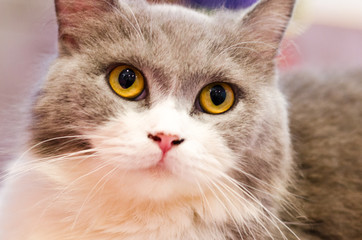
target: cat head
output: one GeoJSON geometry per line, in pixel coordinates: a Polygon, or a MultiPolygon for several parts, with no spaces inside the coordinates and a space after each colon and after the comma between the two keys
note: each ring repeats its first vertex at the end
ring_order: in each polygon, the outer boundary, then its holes
{"type": "Polygon", "coordinates": [[[56,170],[58,179],[85,176],[104,182],[105,186],[114,187],[114,195],[127,189],[128,197],[135,198],[165,200],[181,197],[196,197],[210,191],[230,195],[230,191],[239,192],[247,199],[252,196],[267,203],[271,195],[278,195],[288,178],[288,171],[291,165],[288,126],[285,100],[278,89],[274,60],[293,8],[294,0],[265,0],[245,11],[231,12],[200,13],[180,6],[164,5],[151,5],[144,1],[87,0],[83,1],[56,0],[59,28],[59,56],[51,68],[46,82],[33,109],[32,140],[36,154],[56,170]]]}

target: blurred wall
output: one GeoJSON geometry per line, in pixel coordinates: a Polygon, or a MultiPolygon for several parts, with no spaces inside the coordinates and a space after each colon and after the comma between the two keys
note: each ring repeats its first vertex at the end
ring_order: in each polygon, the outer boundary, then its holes
{"type": "Polygon", "coordinates": [[[289,30],[285,46],[287,47],[283,52],[284,56],[288,62],[282,62],[284,71],[293,68],[316,71],[343,71],[351,69],[362,69],[362,0],[299,0],[295,13],[294,18],[289,30]]]}
{"type": "Polygon", "coordinates": [[[27,114],[32,97],[38,85],[44,77],[50,62],[54,57],[56,53],[56,25],[53,2],[52,0],[0,0],[0,137],[0,167],[2,162],[12,157],[15,148],[19,147],[19,144],[25,136],[24,127],[28,122],[29,118],[27,114]]]}

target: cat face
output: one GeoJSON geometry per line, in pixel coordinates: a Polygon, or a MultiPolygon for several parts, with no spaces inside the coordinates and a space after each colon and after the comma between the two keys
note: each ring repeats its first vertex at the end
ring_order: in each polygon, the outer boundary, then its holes
{"type": "MultiPolygon", "coordinates": [[[[149,5],[144,2],[110,2],[101,6],[90,0],[79,6],[74,2],[71,8],[65,8],[64,4],[72,1],[59,1],[57,7],[60,26],[60,55],[50,70],[47,81],[39,96],[34,109],[32,131],[32,143],[37,144],[36,151],[39,156],[56,158],[62,156],[60,161],[49,162],[64,179],[85,176],[104,182],[104,186],[116,186],[116,190],[134,198],[166,200],[181,197],[200,196],[201,192],[215,191],[227,194],[234,190],[247,198],[253,196],[268,203],[270,197],[262,193],[285,191],[279,186],[287,180],[290,166],[286,104],[277,87],[273,60],[287,20],[280,26],[275,23],[270,31],[271,20],[260,25],[260,19],[270,15],[271,9],[289,15],[294,2],[266,1],[252,11],[234,14],[219,13],[211,16],[180,7],[156,5],[149,5]],[[144,80],[144,89],[137,96],[130,99],[119,96],[110,83],[111,74],[120,65],[138,72],[144,80]],[[221,113],[209,113],[200,99],[204,88],[216,83],[217,87],[227,85],[234,96],[230,107],[221,113]],[[244,184],[245,191],[240,191],[239,183],[244,184]]],[[[281,24],[281,19],[275,21],[281,24]]]]}

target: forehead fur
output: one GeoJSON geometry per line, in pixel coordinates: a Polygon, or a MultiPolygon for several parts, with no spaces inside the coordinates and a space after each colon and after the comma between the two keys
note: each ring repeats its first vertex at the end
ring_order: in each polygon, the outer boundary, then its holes
{"type": "MultiPolygon", "coordinates": [[[[239,25],[224,14],[218,14],[210,16],[177,6],[157,5],[149,5],[141,3],[106,12],[102,16],[88,17],[88,21],[84,21],[75,27],[65,29],[66,34],[73,35],[79,45],[79,49],[73,50],[71,56],[76,64],[80,64],[85,71],[99,75],[104,74],[109,67],[116,64],[130,64],[144,72],[148,79],[157,78],[151,87],[180,93],[178,97],[195,96],[201,87],[209,82],[220,81],[234,82],[238,84],[242,81],[246,89],[248,83],[252,83],[254,89],[257,82],[270,82],[274,80],[273,70],[274,64],[270,59],[264,59],[259,53],[258,45],[243,38],[243,32],[239,25]],[[179,90],[187,85],[187,89],[179,90]]],[[[63,55],[68,60],[70,55],[63,55]]]]}

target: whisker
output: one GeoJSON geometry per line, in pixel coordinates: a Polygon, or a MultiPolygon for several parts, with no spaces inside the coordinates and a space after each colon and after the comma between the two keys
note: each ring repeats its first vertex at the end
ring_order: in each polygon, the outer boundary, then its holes
{"type": "Polygon", "coordinates": [[[144,36],[143,34],[139,23],[134,13],[134,12],[130,6],[126,3],[125,4],[130,12],[131,12],[132,15],[134,20],[135,20],[136,24],[138,28],[138,30],[144,42],[145,40],[144,36]]]}
{"type": "Polygon", "coordinates": [[[104,179],[106,178],[118,169],[117,166],[116,166],[101,178],[90,191],[83,202],[78,212],[72,225],[71,229],[74,230],[74,229],[82,211],[86,204],[89,200],[90,199],[93,192],[104,179]]]}
{"type": "MultiPolygon", "coordinates": [[[[257,204],[268,213],[271,217],[275,219],[280,223],[289,231],[299,240],[300,240],[298,236],[287,226],[277,217],[269,210],[249,191],[243,186],[234,179],[230,177],[224,173],[218,170],[219,169],[214,169],[214,172],[210,172],[210,170],[202,169],[202,168],[199,170],[204,170],[205,172],[210,174],[211,173],[215,175],[215,173],[216,172],[218,172],[218,174],[227,180],[236,187],[236,188],[241,190],[248,196],[257,204]]],[[[286,238],[284,234],[274,221],[267,216],[262,213],[260,213],[268,219],[276,226],[278,230],[282,235],[283,239],[285,239],[286,238]]]]}
{"type": "Polygon", "coordinates": [[[0,177],[0,183],[2,183],[7,180],[11,178],[16,178],[33,170],[40,169],[42,166],[60,162],[62,160],[68,158],[74,158],[83,157],[80,155],[87,153],[95,152],[97,150],[93,149],[88,149],[86,150],[64,154],[62,154],[55,156],[42,158],[38,158],[34,160],[19,164],[18,162],[15,162],[15,165],[11,168],[9,172],[0,177]]]}
{"type": "MultiPolygon", "coordinates": [[[[220,184],[220,182],[219,181],[219,185],[225,189],[225,187],[227,191],[236,197],[236,199],[241,205],[248,204],[256,210],[265,217],[268,218],[263,212],[256,208],[246,199],[241,195],[239,193],[235,192],[235,190],[224,184],[220,184]],[[245,201],[243,202],[241,202],[239,198],[240,198],[245,201]]],[[[271,238],[272,239],[274,239],[269,230],[267,229],[259,218],[256,218],[257,221],[267,233],[271,238]]],[[[249,231],[255,240],[255,237],[252,231],[248,227],[249,231]]]]}
{"type": "MultiPolygon", "coordinates": [[[[275,187],[277,186],[271,185],[272,184],[266,182],[261,179],[260,179],[257,177],[245,171],[240,168],[235,168],[237,167],[233,168],[233,170],[237,170],[235,171],[239,172],[244,175],[253,179],[254,180],[255,180],[261,184],[265,186],[270,187],[278,191],[279,193],[281,190],[282,189],[275,187]]],[[[295,195],[293,196],[300,197],[296,195],[295,195]]]]}
{"type": "MultiPolygon", "coordinates": [[[[113,7],[116,13],[124,19],[125,19],[135,31],[142,40],[145,41],[144,37],[140,29],[140,28],[138,29],[128,18],[123,12],[122,14],[122,11],[116,7],[113,7]]],[[[131,8],[127,5],[129,4],[123,3],[126,4],[128,8],[131,8]]],[[[134,15],[133,11],[132,14],[133,15],[134,15]]],[[[138,23],[136,19],[137,25],[138,23]]],[[[139,25],[137,26],[139,27],[139,25]]]]}
{"type": "MultiPolygon", "coordinates": [[[[272,217],[276,220],[281,224],[290,232],[299,240],[301,239],[282,221],[273,213],[262,204],[252,193],[243,186],[241,185],[235,180],[224,174],[225,178],[226,178],[238,186],[239,186],[242,191],[246,191],[244,192],[252,199],[261,207],[272,217]]],[[[280,229],[280,228],[277,229],[280,231],[284,238],[286,238],[285,236],[280,229]]]]}
{"type": "MultiPolygon", "coordinates": [[[[204,216],[205,214],[205,204],[209,211],[208,211],[210,214],[212,219],[215,219],[214,215],[209,202],[201,186],[199,181],[196,181],[196,183],[198,186],[200,193],[202,197],[203,206],[204,216]]],[[[216,222],[212,221],[211,223],[215,226],[213,227],[218,227],[216,226],[216,222]]],[[[226,236],[223,236],[223,239],[226,240],[226,236]]]]}
{"type": "Polygon", "coordinates": [[[250,45],[255,44],[264,45],[268,47],[270,47],[270,49],[277,49],[276,47],[271,44],[265,43],[267,42],[257,41],[246,41],[244,42],[240,42],[233,45],[229,46],[224,49],[218,54],[216,58],[217,58],[224,54],[229,50],[233,49],[238,48],[246,49],[256,53],[259,52],[255,49],[250,47],[240,47],[243,45],[250,45]]]}
{"type": "Polygon", "coordinates": [[[64,195],[71,186],[85,178],[97,172],[110,165],[110,163],[104,163],[95,169],[77,178],[70,183],[65,187],[55,196],[50,196],[48,199],[42,200],[36,205],[40,205],[44,202],[46,202],[50,201],[50,202],[47,206],[42,212],[42,213],[39,218],[39,221],[46,213],[51,207],[53,205],[64,195]]]}
{"type": "MultiPolygon", "coordinates": [[[[229,216],[233,222],[233,223],[235,226],[238,232],[240,237],[243,239],[243,237],[241,233],[240,229],[234,217],[226,206],[223,202],[217,195],[213,189],[212,187],[207,184],[208,185],[208,189],[214,194],[214,196],[222,206],[229,216]]],[[[214,183],[211,180],[211,179],[207,177],[209,181],[209,183],[213,184],[220,192],[220,189],[216,187],[214,183]]],[[[227,197],[226,198],[227,200],[227,197]]]]}

